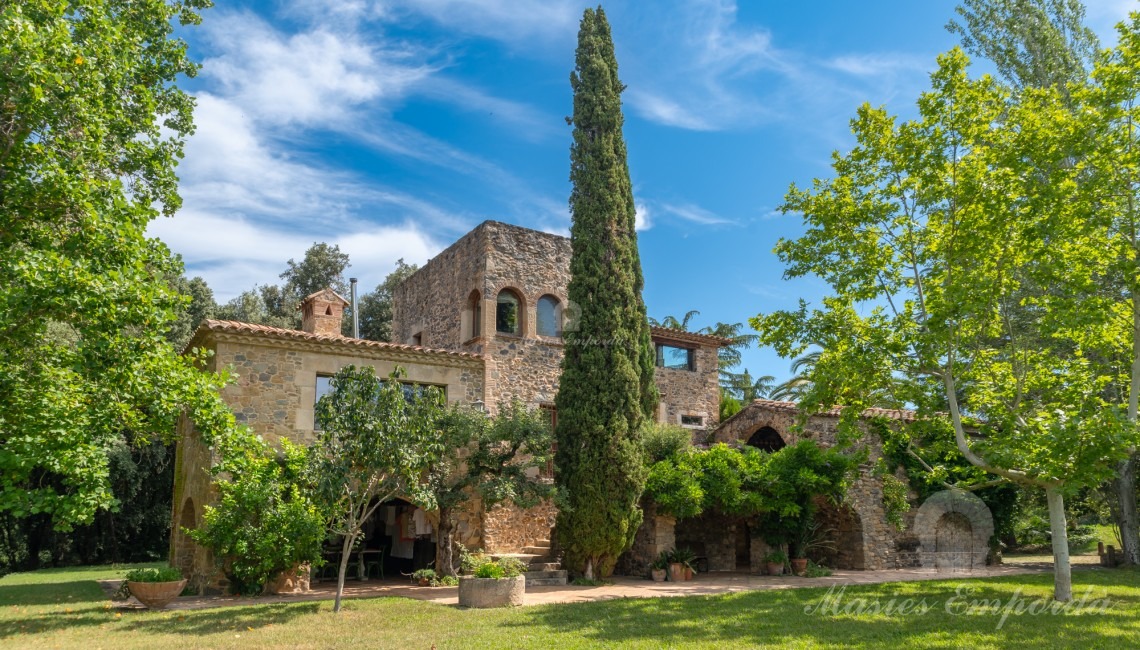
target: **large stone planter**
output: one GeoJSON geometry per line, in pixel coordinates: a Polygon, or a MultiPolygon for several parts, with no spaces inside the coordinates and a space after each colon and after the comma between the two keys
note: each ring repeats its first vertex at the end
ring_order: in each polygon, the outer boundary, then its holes
{"type": "Polygon", "coordinates": [[[180,595],[188,581],[184,579],[179,581],[169,582],[140,582],[128,581],[128,587],[131,594],[145,606],[150,609],[163,609],[180,595]]]}
{"type": "Polygon", "coordinates": [[[525,593],[525,576],[521,575],[512,578],[496,579],[492,578],[460,577],[458,593],[460,607],[477,608],[487,608],[511,606],[518,606],[523,604],[525,593]]]}
{"type": "Polygon", "coordinates": [[[266,585],[266,592],[273,594],[290,594],[305,593],[310,590],[310,564],[300,564],[287,571],[283,572],[266,585]]]}

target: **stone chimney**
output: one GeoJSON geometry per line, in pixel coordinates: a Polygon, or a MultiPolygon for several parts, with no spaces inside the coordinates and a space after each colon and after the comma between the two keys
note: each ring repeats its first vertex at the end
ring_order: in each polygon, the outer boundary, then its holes
{"type": "Polygon", "coordinates": [[[343,313],[344,308],[350,303],[330,288],[326,288],[304,298],[299,306],[302,312],[302,331],[321,335],[340,336],[343,313]]]}

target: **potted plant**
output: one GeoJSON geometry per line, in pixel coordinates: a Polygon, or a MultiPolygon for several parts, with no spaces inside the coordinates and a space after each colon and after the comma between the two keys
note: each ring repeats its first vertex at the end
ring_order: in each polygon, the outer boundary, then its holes
{"type": "Polygon", "coordinates": [[[807,570],[808,562],[807,556],[809,552],[817,549],[835,551],[835,545],[826,530],[812,518],[808,517],[793,537],[789,545],[792,556],[790,561],[792,572],[798,576],[803,576],[807,570]]]}
{"type": "Polygon", "coordinates": [[[650,571],[652,580],[656,582],[662,582],[666,580],[669,563],[669,555],[668,551],[662,551],[650,565],[650,571]]]}
{"type": "Polygon", "coordinates": [[[467,575],[460,576],[458,598],[460,607],[477,608],[485,608],[522,605],[525,597],[525,577],[526,565],[514,558],[505,558],[493,559],[481,553],[471,555],[465,554],[462,560],[463,569],[467,575]]]}
{"type": "Polygon", "coordinates": [[[148,568],[131,570],[126,575],[126,582],[129,593],[149,609],[163,609],[181,594],[187,583],[180,570],[172,567],[148,568]]]}
{"type": "Polygon", "coordinates": [[[684,581],[691,580],[693,576],[696,557],[695,553],[691,549],[685,548],[680,549],[675,549],[669,553],[668,559],[669,565],[669,578],[673,581],[684,581]]]}
{"type": "Polygon", "coordinates": [[[788,560],[787,555],[781,550],[774,550],[765,555],[764,559],[768,574],[774,576],[778,576],[783,574],[784,567],[788,560]]]}
{"type": "Polygon", "coordinates": [[[433,569],[427,568],[422,568],[412,573],[412,577],[413,581],[417,582],[419,586],[423,587],[432,586],[432,584],[438,581],[437,573],[433,569]]]}

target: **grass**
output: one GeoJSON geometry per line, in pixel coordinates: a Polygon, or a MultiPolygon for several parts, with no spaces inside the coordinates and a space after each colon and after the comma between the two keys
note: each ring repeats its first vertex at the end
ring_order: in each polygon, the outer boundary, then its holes
{"type": "Polygon", "coordinates": [[[1000,630],[1001,612],[974,610],[972,615],[955,609],[971,601],[1022,602],[1022,607],[1051,593],[1051,575],[1039,574],[986,579],[898,583],[847,587],[839,600],[828,601],[825,589],[800,589],[746,592],[719,596],[617,600],[520,608],[512,610],[466,610],[408,599],[390,598],[350,600],[341,614],[332,614],[330,602],[263,605],[180,612],[112,611],[93,579],[122,575],[122,568],[83,568],[10,575],[0,580],[0,647],[163,648],[429,648],[568,648],[591,647],[653,648],[779,647],[800,648],[997,648],[1140,647],[1140,570],[1080,571],[1074,575],[1078,598],[1091,588],[1090,598],[1108,598],[1108,609],[1058,615],[1009,614],[1000,630]],[[817,610],[826,601],[836,605],[825,613],[817,610]],[[909,614],[897,611],[907,601],[909,614]],[[925,614],[912,611],[925,605],[925,614]]]}

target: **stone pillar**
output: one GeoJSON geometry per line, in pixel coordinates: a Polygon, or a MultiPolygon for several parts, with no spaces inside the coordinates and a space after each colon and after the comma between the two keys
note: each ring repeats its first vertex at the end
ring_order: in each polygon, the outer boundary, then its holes
{"type": "Polygon", "coordinates": [[[676,521],[672,516],[657,514],[655,503],[643,504],[644,520],[637,532],[632,547],[620,557],[616,571],[621,574],[633,576],[648,576],[649,566],[662,551],[672,550],[675,546],[675,527],[676,521]]]}

